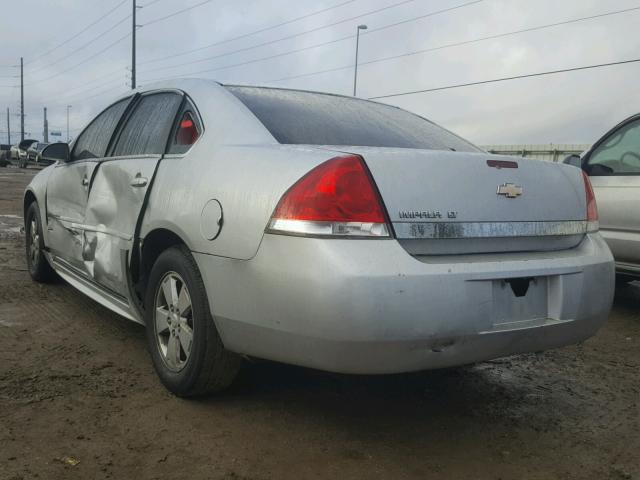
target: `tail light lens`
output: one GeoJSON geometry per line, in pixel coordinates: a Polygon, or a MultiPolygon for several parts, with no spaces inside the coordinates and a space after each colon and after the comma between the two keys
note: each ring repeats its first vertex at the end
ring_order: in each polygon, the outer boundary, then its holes
{"type": "Polygon", "coordinates": [[[379,195],[362,159],[358,156],[351,155],[333,158],[313,169],[292,186],[284,195],[277,206],[269,224],[268,231],[275,233],[285,233],[301,235],[322,236],[389,237],[389,228],[384,208],[379,195]]]}
{"type": "Polygon", "coordinates": [[[599,218],[598,214],[597,205],[594,193],[590,180],[587,174],[583,171],[583,176],[586,195],[586,204],[588,228],[587,229],[588,232],[594,232],[599,230],[599,218]]]}

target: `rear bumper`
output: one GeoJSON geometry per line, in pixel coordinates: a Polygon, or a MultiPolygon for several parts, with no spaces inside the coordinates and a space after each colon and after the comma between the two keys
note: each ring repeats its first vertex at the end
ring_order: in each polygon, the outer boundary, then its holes
{"type": "Polygon", "coordinates": [[[266,235],[255,258],[241,261],[194,253],[204,279],[215,320],[226,347],[238,353],[335,372],[373,374],[403,372],[466,364],[512,354],[549,349],[579,342],[593,335],[607,318],[612,302],[614,287],[614,264],[610,252],[600,235],[588,235],[578,247],[567,251],[520,254],[432,257],[420,260],[410,256],[395,240],[327,240],[266,235]],[[533,306],[525,300],[504,301],[502,279],[534,277],[540,280],[539,303],[533,306]],[[526,319],[528,310],[539,312],[543,302],[544,312],[533,320],[526,319]],[[511,313],[524,319],[513,323],[508,317],[511,313]],[[504,303],[511,305],[505,318],[504,303]]]}

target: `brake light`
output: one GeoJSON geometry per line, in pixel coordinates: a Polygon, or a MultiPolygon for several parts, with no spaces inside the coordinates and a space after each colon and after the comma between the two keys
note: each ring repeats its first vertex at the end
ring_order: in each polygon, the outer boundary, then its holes
{"type": "Polygon", "coordinates": [[[301,235],[328,236],[389,237],[389,230],[384,209],[379,194],[360,156],[350,155],[331,159],[313,169],[292,186],[282,197],[275,210],[267,230],[276,233],[288,233],[301,235]]]}
{"type": "Polygon", "coordinates": [[[599,230],[599,219],[596,200],[594,192],[589,178],[587,174],[582,170],[586,196],[586,204],[588,228],[587,227],[588,232],[594,232],[599,230]]]}

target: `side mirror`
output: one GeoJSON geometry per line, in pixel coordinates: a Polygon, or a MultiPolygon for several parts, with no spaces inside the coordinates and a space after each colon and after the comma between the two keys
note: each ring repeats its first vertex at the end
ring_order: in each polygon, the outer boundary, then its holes
{"type": "Polygon", "coordinates": [[[40,157],[45,161],[54,162],[58,161],[63,162],[68,162],[70,158],[70,154],[69,145],[66,143],[54,143],[45,147],[40,154],[40,157]]]}
{"type": "Polygon", "coordinates": [[[564,165],[565,164],[575,166],[575,167],[580,168],[582,167],[582,158],[579,156],[581,155],[573,154],[568,156],[563,160],[564,165]]]}

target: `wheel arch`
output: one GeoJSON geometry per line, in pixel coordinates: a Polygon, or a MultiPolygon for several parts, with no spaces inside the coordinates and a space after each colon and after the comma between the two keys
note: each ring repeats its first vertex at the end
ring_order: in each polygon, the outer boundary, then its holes
{"type": "Polygon", "coordinates": [[[30,189],[27,189],[24,194],[23,201],[23,218],[26,218],[26,214],[28,209],[33,202],[38,202],[38,201],[37,197],[34,191],[30,189]]]}
{"type": "Polygon", "coordinates": [[[131,268],[131,274],[133,279],[137,286],[137,290],[142,299],[144,298],[149,274],[155,262],[162,252],[174,246],[178,246],[183,245],[189,248],[189,246],[182,235],[176,233],[174,229],[163,227],[158,227],[146,233],[140,244],[138,260],[132,263],[131,268]]]}

